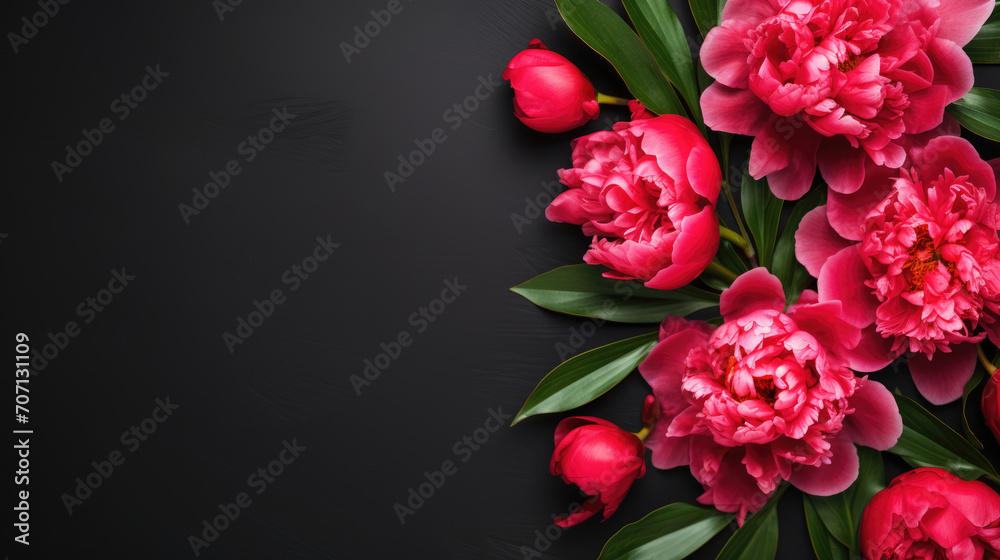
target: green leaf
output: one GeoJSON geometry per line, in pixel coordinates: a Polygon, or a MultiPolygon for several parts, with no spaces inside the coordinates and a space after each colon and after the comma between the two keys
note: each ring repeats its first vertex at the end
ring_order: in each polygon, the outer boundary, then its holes
{"type": "Polygon", "coordinates": [[[962,126],[974,133],[994,141],[1000,141],[1000,91],[992,89],[979,87],[974,87],[965,96],[947,107],[947,111],[960,122],[962,126]]]}
{"type": "Polygon", "coordinates": [[[997,4],[995,4],[993,12],[986,22],[976,35],[964,48],[973,63],[992,64],[1000,63],[1000,10],[997,10],[997,4]]]}
{"type": "Polygon", "coordinates": [[[590,402],[615,386],[641,363],[657,343],[658,333],[654,332],[616,342],[579,354],[558,366],[542,379],[513,420],[511,426],[530,416],[539,414],[566,411],[590,402]]]}
{"type": "Polygon", "coordinates": [[[697,507],[683,503],[675,503],[656,510],[637,522],[627,525],[615,534],[606,544],[600,555],[598,560],[681,560],[699,548],[725,527],[733,518],[732,514],[723,513],[713,509],[697,507]]]}
{"type": "Polygon", "coordinates": [[[618,72],[633,95],[652,111],[658,114],[688,115],[673,88],[658,68],[655,59],[629,25],[609,8],[598,0],[556,0],[557,7],[570,29],[588,45],[611,63],[618,72]]]}
{"type": "Polygon", "coordinates": [[[771,192],[766,179],[756,180],[751,176],[748,170],[744,169],[740,196],[742,200],[743,213],[755,243],[759,257],[759,264],[769,269],[772,264],[772,258],[779,228],[783,201],[777,197],[771,192]]]}
{"type": "Polygon", "coordinates": [[[657,290],[644,287],[641,282],[610,279],[602,277],[603,267],[583,264],[560,267],[510,289],[538,306],[557,312],[627,323],[658,323],[669,315],[684,316],[702,309],[719,305],[719,294],[689,286],[673,290],[657,290]]]}
{"type": "Polygon", "coordinates": [[[998,475],[994,468],[986,458],[960,435],[938,419],[912,399],[896,394],[895,396],[903,421],[903,433],[896,445],[889,451],[903,458],[909,464],[916,467],[928,466],[942,468],[966,480],[974,480],[986,475],[996,479],[998,475]]]}
{"type": "Polygon", "coordinates": [[[699,126],[705,131],[699,101],[699,91],[691,51],[688,45],[688,39],[676,14],[668,2],[660,0],[623,0],[623,4],[644,44],[652,54],[662,73],[677,89],[681,94],[699,126]]]}
{"type": "Polygon", "coordinates": [[[726,0],[689,0],[689,4],[693,16],[702,36],[706,36],[710,29],[720,24],[720,20],[726,0]]]}
{"type": "Polygon", "coordinates": [[[807,500],[811,503],[829,533],[842,544],[849,548],[852,556],[859,556],[859,528],[861,517],[865,508],[875,493],[885,488],[885,474],[883,460],[880,452],[866,447],[857,446],[860,466],[858,479],[845,491],[835,495],[826,497],[816,496],[807,496],[807,500]]]}
{"type": "Polygon", "coordinates": [[[801,293],[812,279],[806,270],[798,261],[795,255],[795,241],[794,236],[804,215],[809,211],[825,203],[826,187],[822,185],[813,188],[811,192],[803,198],[796,202],[775,248],[770,271],[779,278],[785,290],[787,303],[790,305],[796,301],[801,293]]]}
{"type": "Polygon", "coordinates": [[[808,495],[803,494],[803,501],[807,526],[811,541],[818,560],[850,560],[851,556],[849,549],[835,539],[820,518],[808,495]]]}
{"type": "Polygon", "coordinates": [[[778,544],[779,530],[778,518],[776,506],[782,495],[788,486],[783,484],[778,490],[759,511],[749,516],[742,527],[735,532],[715,560],[773,560],[776,554],[778,544]]]}
{"type": "Polygon", "coordinates": [[[720,245],[717,255],[720,264],[724,266],[738,275],[749,270],[747,265],[742,258],[744,254],[742,250],[735,247],[728,240],[722,239],[720,245]]]}
{"type": "Polygon", "coordinates": [[[973,375],[964,387],[962,401],[962,426],[964,435],[967,441],[978,449],[983,449],[983,445],[971,430],[968,421],[966,412],[968,399],[971,392],[977,388],[985,377],[985,372],[981,365],[977,363],[973,375]]]}

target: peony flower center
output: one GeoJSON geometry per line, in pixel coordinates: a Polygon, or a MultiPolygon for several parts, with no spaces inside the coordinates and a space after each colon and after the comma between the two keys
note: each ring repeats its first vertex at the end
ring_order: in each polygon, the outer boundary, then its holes
{"type": "MultiPolygon", "coordinates": [[[[909,250],[909,258],[902,264],[909,292],[914,292],[922,290],[924,286],[924,278],[927,273],[938,268],[939,263],[943,262],[940,250],[935,247],[934,239],[930,236],[927,224],[920,224],[915,231],[917,239],[909,250]]],[[[952,262],[944,261],[945,267],[953,278],[956,272],[956,265],[952,262]]]]}
{"type": "Polygon", "coordinates": [[[837,67],[840,72],[846,73],[851,71],[855,69],[860,65],[863,60],[861,57],[853,53],[849,53],[848,58],[840,62],[837,67]]]}
{"type": "Polygon", "coordinates": [[[739,387],[751,388],[740,381],[740,376],[751,376],[748,372],[739,368],[739,360],[734,356],[729,356],[726,361],[727,365],[725,376],[727,390],[738,403],[753,399],[766,403],[769,406],[773,407],[777,399],[777,389],[772,375],[752,376],[752,391],[741,391],[739,387]]]}

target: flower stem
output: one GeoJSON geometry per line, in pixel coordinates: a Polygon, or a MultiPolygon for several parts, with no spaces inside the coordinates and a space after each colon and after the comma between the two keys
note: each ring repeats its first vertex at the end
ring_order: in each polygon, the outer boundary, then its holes
{"type": "Polygon", "coordinates": [[[622,98],[606,95],[599,92],[597,94],[596,101],[600,104],[623,105],[627,105],[630,100],[622,98]]]}
{"type": "Polygon", "coordinates": [[[653,426],[645,426],[638,432],[634,434],[642,441],[644,441],[651,431],[653,426]]]}
{"type": "Polygon", "coordinates": [[[729,150],[731,135],[721,132],[720,137],[723,160],[723,176],[722,187],[726,194],[727,200],[732,212],[745,245],[741,246],[754,267],[757,267],[756,254],[751,244],[746,241],[750,239],[748,231],[742,219],[729,183],[729,150]]]}
{"type": "Polygon", "coordinates": [[[752,249],[749,243],[744,237],[724,226],[720,225],[720,235],[722,238],[727,240],[746,252],[752,252],[752,249]]]}
{"type": "Polygon", "coordinates": [[[980,362],[986,370],[988,374],[992,376],[997,369],[986,356],[982,347],[981,343],[977,343],[977,352],[980,362]]]}
{"type": "Polygon", "coordinates": [[[712,261],[705,270],[705,272],[731,283],[737,279],[738,275],[724,266],[715,261],[712,261]]]}

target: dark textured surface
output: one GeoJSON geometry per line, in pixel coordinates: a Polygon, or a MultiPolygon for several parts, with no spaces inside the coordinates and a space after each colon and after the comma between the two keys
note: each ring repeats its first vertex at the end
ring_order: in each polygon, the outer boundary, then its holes
{"type": "MultiPolygon", "coordinates": [[[[527,546],[546,558],[595,558],[613,532],[669,501],[693,501],[701,491],[687,470],[649,471],[611,519],[560,532],[550,527],[551,515],[562,513],[580,496],[547,472],[556,417],[540,417],[494,431],[476,450],[461,441],[488,423],[492,411],[511,416],[581,328],[586,349],[647,331],[649,327],[606,325],[592,330],[585,320],[546,313],[508,291],[509,287],[556,266],[578,262],[588,242],[577,229],[532,218],[526,207],[569,161],[569,140],[628,116],[622,109],[605,109],[601,119],[574,133],[542,136],[523,127],[511,114],[511,96],[506,84],[489,93],[510,57],[536,36],[577,63],[605,94],[627,95],[614,71],[566,30],[550,3],[538,0],[408,2],[348,64],[341,47],[388,2],[244,1],[220,19],[211,0],[151,3],[70,2],[14,53],[8,40],[3,44],[5,189],[0,211],[0,259],[4,272],[3,337],[9,363],[17,331],[27,333],[38,352],[72,320],[80,330],[31,380],[30,549],[14,544],[10,558],[193,558],[189,537],[244,491],[252,502],[199,555],[206,558],[524,558],[527,546]],[[448,138],[404,182],[389,188],[383,175],[440,127],[448,138]],[[51,166],[106,117],[115,128],[60,182],[51,166]],[[458,467],[402,525],[393,507],[449,459],[458,467]],[[350,381],[404,330],[412,341],[359,396],[350,381]],[[231,351],[223,337],[276,289],[283,292],[269,317],[231,351]],[[179,209],[232,159],[241,171],[195,215],[179,209]],[[240,144],[271,122],[273,107],[295,116],[251,162],[240,144]],[[114,100],[137,85],[156,64],[168,75],[128,115],[114,100]],[[86,498],[67,509],[67,496],[116,450],[122,461],[86,498]],[[312,254],[318,237],[340,246],[305,279],[285,274],[312,254]],[[167,397],[177,408],[142,441],[126,434],[167,397]],[[86,308],[122,267],[135,278],[99,312],[86,308]],[[418,315],[448,284],[466,286],[432,320],[418,315]],[[271,483],[249,476],[282,456],[289,462],[271,483]],[[448,109],[478,92],[483,96],[465,118],[448,109]],[[526,215],[531,222],[515,228],[512,214],[526,215]],[[285,454],[283,441],[306,449],[285,454]]],[[[646,385],[633,376],[582,411],[635,430],[646,385]]],[[[811,558],[798,493],[783,498],[779,558],[811,558]]],[[[1,29],[15,32],[39,9],[35,2],[7,2],[1,29]]],[[[914,392],[903,371],[880,375],[885,384],[914,392]]],[[[694,557],[711,559],[723,544],[729,528],[694,557]]],[[[989,432],[980,429],[990,457],[999,456],[989,432]]],[[[939,410],[954,424],[960,411],[956,404],[939,410]]],[[[887,457],[891,475],[905,465],[887,457]]],[[[984,157],[1000,156],[994,146],[983,147],[984,157]]],[[[982,71],[979,84],[998,83],[982,71]]]]}

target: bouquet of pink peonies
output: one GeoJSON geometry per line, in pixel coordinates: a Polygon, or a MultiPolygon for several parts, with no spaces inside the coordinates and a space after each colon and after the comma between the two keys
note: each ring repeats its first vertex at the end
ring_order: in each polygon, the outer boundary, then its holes
{"type": "Polygon", "coordinates": [[[989,430],[1000,438],[1000,409],[995,372],[1000,341],[1000,213],[997,184],[1000,160],[985,161],[961,129],[1000,143],[1000,91],[974,86],[974,64],[1000,64],[1000,19],[991,0],[690,0],[691,13],[704,38],[694,60],[680,20],[666,0],[622,0],[631,25],[599,0],[555,0],[568,28],[613,65],[635,100],[603,95],[574,64],[535,39],[506,67],[517,119],[540,133],[566,132],[598,118],[601,104],[629,105],[630,119],[572,141],[572,165],[557,172],[565,188],[545,210],[548,220],[577,225],[592,240],[581,264],[558,268],[512,289],[544,309],[613,322],[658,324],[659,330],[597,348],[567,360],[543,378],[514,419],[568,411],[595,400],[637,369],[651,390],[641,408],[642,428],[633,434],[602,418],[578,416],[561,420],[549,470],[590,497],[581,506],[555,521],[563,528],[612,515],[647,469],[646,448],[655,469],[687,468],[704,490],[697,504],[670,503],[616,533],[601,551],[600,559],[684,559],[735,520],[736,526],[718,559],[773,559],[778,543],[777,503],[790,487],[800,494],[815,556],[822,560],[912,558],[970,560],[1000,558],[1000,495],[986,483],[1000,484],[1000,477],[965,418],[966,401],[983,383],[981,411],[989,430]],[[926,406],[882,384],[889,364],[906,369],[926,406]],[[739,186],[729,184],[733,135],[752,137],[739,186]],[[960,402],[962,426],[958,432],[935,416],[934,407],[960,402]],[[898,456],[913,468],[886,484],[883,451],[898,456]]]}

